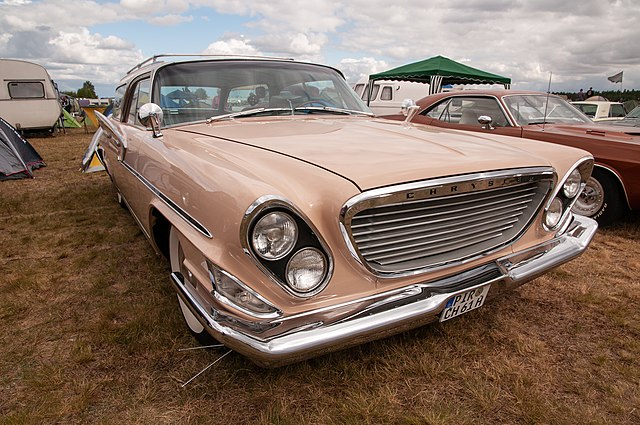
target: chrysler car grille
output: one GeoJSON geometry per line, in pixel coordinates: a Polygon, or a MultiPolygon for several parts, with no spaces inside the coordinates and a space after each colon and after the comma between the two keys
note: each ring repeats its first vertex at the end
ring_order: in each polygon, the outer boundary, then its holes
{"type": "Polygon", "coordinates": [[[343,208],[342,223],[349,242],[358,258],[373,271],[380,274],[404,274],[427,268],[471,258],[501,247],[516,239],[526,228],[540,208],[553,183],[553,171],[546,168],[536,168],[469,175],[397,186],[390,189],[366,192],[355,198],[343,208]]]}

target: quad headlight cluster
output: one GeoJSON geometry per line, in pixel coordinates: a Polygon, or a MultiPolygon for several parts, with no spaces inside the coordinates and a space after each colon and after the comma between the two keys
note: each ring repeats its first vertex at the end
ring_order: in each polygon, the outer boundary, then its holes
{"type": "Polygon", "coordinates": [[[593,158],[588,158],[578,163],[564,178],[556,189],[555,194],[550,200],[545,208],[544,217],[544,225],[547,230],[554,230],[560,227],[584,187],[591,173],[593,166],[593,158]]]}
{"type": "Polygon", "coordinates": [[[303,218],[284,202],[269,202],[254,210],[245,218],[246,224],[244,237],[248,248],[260,265],[286,289],[295,295],[305,297],[313,295],[319,292],[327,281],[331,271],[331,262],[327,251],[315,232],[303,218]]]}

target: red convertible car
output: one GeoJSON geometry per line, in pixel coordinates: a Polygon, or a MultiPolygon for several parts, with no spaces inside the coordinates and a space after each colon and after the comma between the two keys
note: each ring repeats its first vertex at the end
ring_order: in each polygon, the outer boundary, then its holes
{"type": "MultiPolygon", "coordinates": [[[[640,209],[640,129],[636,127],[610,126],[593,122],[581,112],[560,97],[539,92],[506,90],[466,90],[429,95],[416,102],[420,109],[411,122],[448,128],[480,132],[490,135],[499,134],[544,141],[581,148],[590,152],[596,158],[593,173],[579,199],[573,207],[574,212],[594,218],[602,225],[610,224],[618,219],[627,211],[640,209]]],[[[404,120],[404,115],[385,116],[385,118],[404,120]]]]}

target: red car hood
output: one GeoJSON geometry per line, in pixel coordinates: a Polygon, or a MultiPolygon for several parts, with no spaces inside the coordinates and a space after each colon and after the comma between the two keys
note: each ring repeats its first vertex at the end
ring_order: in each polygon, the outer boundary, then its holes
{"type": "MultiPolygon", "coordinates": [[[[634,127],[616,126],[603,124],[583,125],[557,124],[546,124],[544,128],[548,131],[559,134],[564,134],[570,136],[606,137],[607,140],[614,140],[622,142],[627,142],[635,144],[640,144],[640,128],[634,127]]],[[[537,126],[542,127],[542,125],[537,126]]]]}
{"type": "MultiPolygon", "coordinates": [[[[551,165],[547,155],[538,154],[539,147],[534,148],[521,140],[493,135],[489,136],[425,126],[404,127],[402,123],[388,120],[360,118],[312,118],[288,117],[264,119],[255,118],[194,125],[175,130],[207,136],[195,138],[200,146],[191,146],[193,150],[205,150],[209,144],[229,143],[239,143],[290,157],[317,166],[348,179],[364,190],[403,182],[414,181],[433,177],[509,168],[551,165]]],[[[254,158],[244,158],[245,163],[259,160],[265,156],[257,153],[254,158]]]]}

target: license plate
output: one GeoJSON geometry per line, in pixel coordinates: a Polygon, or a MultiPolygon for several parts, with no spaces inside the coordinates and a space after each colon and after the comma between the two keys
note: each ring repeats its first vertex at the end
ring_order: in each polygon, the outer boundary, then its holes
{"type": "Polygon", "coordinates": [[[490,284],[482,287],[478,288],[456,295],[449,299],[440,317],[440,322],[448,320],[478,308],[483,305],[490,287],[490,284]]]}

